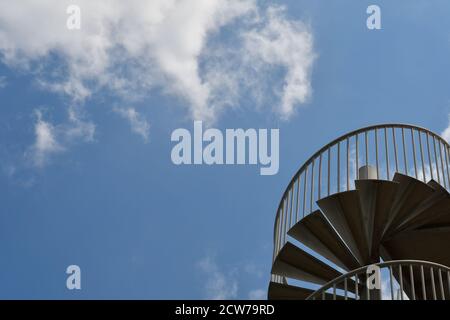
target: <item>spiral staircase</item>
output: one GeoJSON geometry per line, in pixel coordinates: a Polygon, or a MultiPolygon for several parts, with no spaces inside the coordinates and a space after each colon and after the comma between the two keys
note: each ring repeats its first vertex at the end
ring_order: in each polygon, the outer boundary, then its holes
{"type": "Polygon", "coordinates": [[[385,124],[355,130],[329,143],[313,155],[294,176],[285,191],[279,204],[274,227],[274,253],[268,295],[268,299],[346,300],[401,299],[422,300],[437,299],[450,300],[450,182],[449,157],[450,145],[438,135],[426,129],[415,126],[402,124],[385,124]]]}

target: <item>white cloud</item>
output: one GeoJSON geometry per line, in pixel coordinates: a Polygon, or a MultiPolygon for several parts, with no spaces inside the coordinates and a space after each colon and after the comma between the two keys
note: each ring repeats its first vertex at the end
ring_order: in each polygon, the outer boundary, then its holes
{"type": "Polygon", "coordinates": [[[227,105],[235,107],[241,94],[253,93],[256,100],[265,101],[265,96],[274,94],[263,87],[275,87],[279,100],[277,113],[284,118],[288,118],[299,104],[305,103],[311,94],[310,73],[314,58],[312,34],[301,22],[286,19],[281,8],[262,9],[254,0],[154,0],[145,2],[138,0],[123,1],[119,0],[101,1],[79,0],[43,1],[23,0],[19,1],[2,1],[0,15],[0,56],[3,62],[14,67],[21,67],[31,71],[38,70],[39,83],[45,88],[68,95],[76,102],[82,102],[100,89],[106,88],[126,99],[134,99],[149,95],[155,88],[181,99],[188,104],[191,117],[214,121],[227,105]],[[230,50],[224,50],[216,62],[205,61],[218,43],[212,40],[225,28],[235,35],[230,50]],[[81,30],[67,30],[66,25],[66,9],[69,4],[78,4],[81,9],[81,30]],[[274,69],[285,71],[282,82],[277,85],[267,85],[274,69]],[[251,70],[252,78],[242,75],[251,70]]]}
{"type": "Polygon", "coordinates": [[[310,74],[315,56],[313,49],[313,37],[309,30],[305,25],[298,21],[289,21],[284,16],[284,7],[270,7],[267,11],[267,17],[263,22],[262,26],[245,33],[245,47],[249,55],[249,59],[254,63],[258,63],[257,68],[264,68],[276,66],[282,67],[286,70],[284,79],[284,83],[280,91],[281,100],[278,112],[282,117],[287,118],[292,114],[296,105],[301,103],[305,103],[311,94],[310,74]]]}
{"type": "Polygon", "coordinates": [[[36,110],[35,112],[36,120],[34,129],[35,139],[35,143],[26,151],[26,157],[30,160],[32,165],[36,167],[43,167],[47,164],[51,156],[55,154],[60,153],[67,150],[67,146],[72,144],[80,140],[87,142],[91,142],[94,140],[95,126],[93,123],[84,121],[73,107],[68,109],[68,121],[62,124],[56,126],[43,119],[43,114],[41,110],[36,110]]]}
{"type": "Polygon", "coordinates": [[[31,159],[34,165],[38,167],[41,167],[45,165],[48,159],[49,155],[63,150],[63,148],[57,143],[55,135],[55,129],[53,125],[43,120],[41,111],[35,111],[37,121],[36,119],[34,134],[35,132],[35,142],[31,149],[31,159]]]}
{"type": "Polygon", "coordinates": [[[249,293],[249,299],[252,300],[265,300],[267,297],[267,293],[265,290],[259,289],[254,289],[256,290],[251,290],[249,293]]]}
{"type": "Polygon", "coordinates": [[[146,119],[141,116],[134,108],[114,108],[114,111],[129,122],[131,126],[132,131],[142,137],[145,143],[148,142],[150,126],[146,120],[146,119]]]}
{"type": "Polygon", "coordinates": [[[73,107],[68,109],[68,116],[69,120],[65,125],[61,126],[62,134],[67,142],[70,142],[78,140],[83,140],[86,142],[93,142],[94,140],[95,129],[95,125],[91,122],[84,121],[78,113],[78,111],[73,107]]]}
{"type": "Polygon", "coordinates": [[[202,271],[206,274],[206,284],[205,282],[206,299],[217,300],[232,299],[236,299],[238,291],[238,284],[236,279],[230,274],[226,274],[220,270],[215,262],[212,257],[207,256],[198,263],[198,265],[202,271]]]}

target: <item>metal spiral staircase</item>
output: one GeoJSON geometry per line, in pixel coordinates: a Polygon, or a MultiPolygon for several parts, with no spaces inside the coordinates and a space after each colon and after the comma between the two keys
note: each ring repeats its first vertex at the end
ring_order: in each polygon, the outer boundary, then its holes
{"type": "Polygon", "coordinates": [[[348,300],[353,299],[399,299],[403,300],[450,299],[450,161],[450,145],[438,135],[426,129],[411,125],[397,124],[386,124],[363,128],[347,134],[326,145],[312,156],[295,174],[285,191],[279,204],[274,227],[274,248],[271,280],[268,291],[268,299],[348,300]],[[376,273],[377,278],[370,277],[376,273]]]}

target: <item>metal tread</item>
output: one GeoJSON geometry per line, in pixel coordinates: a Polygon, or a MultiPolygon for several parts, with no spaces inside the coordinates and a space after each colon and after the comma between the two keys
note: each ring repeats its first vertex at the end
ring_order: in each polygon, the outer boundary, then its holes
{"type": "Polygon", "coordinates": [[[322,256],[344,269],[348,271],[361,266],[357,259],[333,227],[320,210],[316,210],[298,222],[288,231],[288,235],[299,241],[322,256]]]}
{"type": "Polygon", "coordinates": [[[447,244],[450,243],[450,227],[438,227],[434,228],[425,228],[401,232],[397,235],[383,242],[383,246],[392,260],[402,260],[409,259],[429,261],[445,265],[450,267],[450,250],[442,250],[443,244],[447,244]]]}
{"type": "Polygon", "coordinates": [[[392,209],[389,214],[389,219],[385,227],[384,234],[391,235],[396,233],[399,226],[401,224],[406,220],[418,206],[431,196],[432,196],[435,191],[432,187],[425,183],[409,176],[396,172],[392,181],[399,182],[399,187],[395,197],[392,209]]]}
{"type": "Polygon", "coordinates": [[[318,206],[345,242],[359,262],[359,264],[364,265],[370,262],[370,252],[367,240],[366,230],[359,201],[358,190],[352,190],[335,194],[319,200],[317,202],[318,206]]]}
{"type": "Polygon", "coordinates": [[[379,247],[380,243],[389,220],[389,214],[392,208],[394,199],[399,187],[399,183],[394,181],[378,180],[355,180],[355,186],[359,196],[366,231],[367,239],[369,246],[371,261],[378,261],[380,256],[379,247]]]}
{"type": "Polygon", "coordinates": [[[341,275],[341,273],[320,260],[290,242],[287,242],[280,251],[273,264],[272,269],[272,274],[275,274],[295,279],[319,284],[323,284],[341,275]]]}

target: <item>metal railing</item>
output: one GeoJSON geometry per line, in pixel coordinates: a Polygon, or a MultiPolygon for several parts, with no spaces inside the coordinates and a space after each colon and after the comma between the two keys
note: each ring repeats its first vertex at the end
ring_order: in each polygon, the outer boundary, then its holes
{"type": "MultiPolygon", "coordinates": [[[[287,232],[292,226],[304,217],[317,209],[316,201],[336,193],[355,189],[354,180],[359,178],[358,169],[362,166],[375,166],[377,179],[391,180],[396,171],[426,182],[432,179],[450,191],[450,146],[443,138],[427,129],[407,124],[382,124],[362,128],[343,135],[326,145],[318,151],[303,164],[293,177],[284,192],[278,207],[274,225],[274,244],[273,261],[286,242],[287,232]]],[[[280,276],[272,275],[272,281],[279,282],[283,280],[280,276]]]]}
{"type": "Polygon", "coordinates": [[[306,300],[347,300],[351,299],[356,300],[450,300],[450,268],[443,265],[430,262],[413,260],[399,260],[379,263],[359,268],[341,276],[329,282],[310,295],[306,300]]]}

